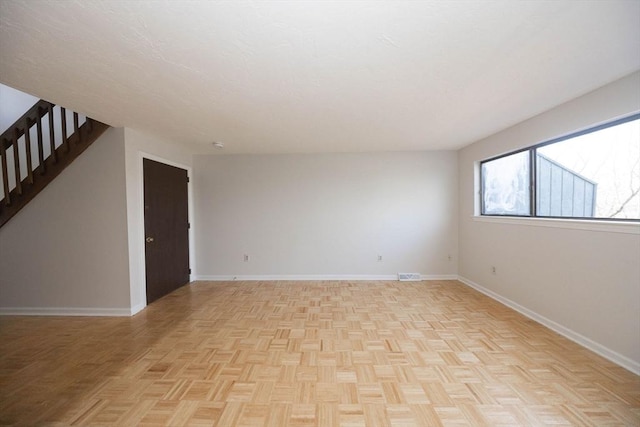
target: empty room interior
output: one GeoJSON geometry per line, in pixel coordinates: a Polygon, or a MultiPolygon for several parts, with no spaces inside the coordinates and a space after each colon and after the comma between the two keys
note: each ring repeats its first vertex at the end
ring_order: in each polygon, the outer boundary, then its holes
{"type": "Polygon", "coordinates": [[[640,426],[640,2],[633,0],[587,1],[317,1],[0,1],[0,416],[0,425],[335,426],[640,426]]]}

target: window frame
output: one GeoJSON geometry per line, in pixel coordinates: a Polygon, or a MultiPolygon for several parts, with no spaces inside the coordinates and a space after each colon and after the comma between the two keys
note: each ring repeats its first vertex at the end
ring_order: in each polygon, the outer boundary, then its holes
{"type": "Polygon", "coordinates": [[[561,216],[539,216],[537,202],[537,150],[540,148],[591,133],[640,119],[640,112],[594,126],[559,137],[553,138],[537,144],[512,151],[485,159],[480,161],[478,170],[479,176],[480,217],[495,218],[525,218],[591,221],[640,222],[640,218],[613,218],[591,217],[561,216]],[[483,172],[483,164],[528,151],[529,153],[529,215],[501,214],[489,214],[485,213],[485,202],[484,198],[485,178],[483,172]]]}

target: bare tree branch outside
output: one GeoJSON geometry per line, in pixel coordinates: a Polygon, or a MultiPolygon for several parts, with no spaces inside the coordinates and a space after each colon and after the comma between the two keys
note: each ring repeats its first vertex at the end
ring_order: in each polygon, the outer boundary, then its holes
{"type": "Polygon", "coordinates": [[[596,184],[595,211],[594,216],[598,218],[611,218],[640,219],[640,120],[631,121],[539,148],[538,152],[596,184]]]}

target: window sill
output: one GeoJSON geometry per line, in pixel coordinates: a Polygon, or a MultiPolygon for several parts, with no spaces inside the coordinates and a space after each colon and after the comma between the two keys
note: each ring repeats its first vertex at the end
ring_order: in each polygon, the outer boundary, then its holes
{"type": "Polygon", "coordinates": [[[640,223],[636,222],[624,222],[600,220],[585,220],[546,218],[503,217],[489,216],[473,216],[472,219],[477,222],[528,226],[558,228],[617,233],[640,235],[640,223]]]}

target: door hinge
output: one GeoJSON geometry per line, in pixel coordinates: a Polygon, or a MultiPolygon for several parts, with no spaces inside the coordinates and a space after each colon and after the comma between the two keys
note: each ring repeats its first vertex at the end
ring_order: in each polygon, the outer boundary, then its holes
{"type": "Polygon", "coordinates": [[[188,272],[190,275],[192,272],[192,271],[189,267],[188,272]]]}
{"type": "Polygon", "coordinates": [[[187,183],[191,182],[190,181],[190,179],[188,176],[187,178],[187,183]]]}

